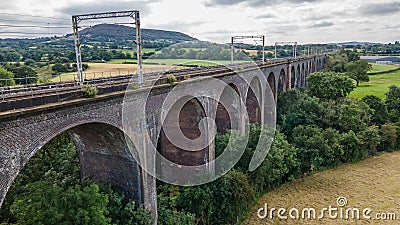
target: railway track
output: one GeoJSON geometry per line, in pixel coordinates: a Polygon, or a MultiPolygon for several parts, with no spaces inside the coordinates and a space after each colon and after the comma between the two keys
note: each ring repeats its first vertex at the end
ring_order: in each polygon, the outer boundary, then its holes
{"type": "MultiPolygon", "coordinates": [[[[70,81],[66,82],[59,82],[43,84],[28,85],[16,87],[6,87],[0,88],[0,112],[10,110],[28,107],[29,106],[45,104],[53,102],[59,102],[79,97],[81,93],[81,85],[74,81],[70,81]],[[44,100],[40,103],[32,103],[32,99],[42,99],[48,98],[52,100],[44,100]],[[67,97],[70,93],[71,97],[67,97]]],[[[220,65],[216,66],[201,67],[197,67],[179,70],[166,71],[161,73],[157,72],[144,74],[147,84],[152,84],[161,78],[165,78],[170,75],[174,76],[179,80],[203,76],[210,76],[218,74],[222,74],[246,69],[255,68],[262,66],[272,66],[284,63],[287,63],[287,59],[281,59],[279,60],[271,60],[264,63],[264,64],[260,61],[253,63],[239,63],[227,66],[220,65]]],[[[84,84],[93,85],[97,87],[100,91],[100,94],[113,92],[113,90],[125,90],[127,85],[133,81],[137,81],[137,74],[127,74],[127,75],[86,80],[84,84]],[[113,89],[112,87],[119,87],[113,89]]]]}

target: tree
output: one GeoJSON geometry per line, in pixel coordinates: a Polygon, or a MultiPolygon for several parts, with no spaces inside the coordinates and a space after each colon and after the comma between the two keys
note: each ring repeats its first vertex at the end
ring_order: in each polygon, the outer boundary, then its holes
{"type": "Polygon", "coordinates": [[[68,67],[67,66],[60,63],[56,63],[56,64],[52,66],[52,71],[56,72],[57,73],[61,73],[66,72],[68,71],[68,67]]]}
{"type": "Polygon", "coordinates": [[[396,122],[400,121],[400,87],[398,87],[394,85],[393,85],[389,87],[389,90],[386,94],[386,98],[385,102],[387,106],[387,108],[390,114],[391,120],[392,122],[396,122]]]}
{"type": "Polygon", "coordinates": [[[36,72],[31,68],[27,66],[24,66],[20,67],[16,67],[14,71],[13,70],[14,75],[14,79],[17,85],[18,84],[32,84],[37,82],[38,76],[36,72]]]}
{"type": "Polygon", "coordinates": [[[372,69],[372,66],[367,61],[363,60],[356,60],[358,61],[347,63],[345,67],[348,75],[350,77],[354,80],[356,81],[356,86],[358,87],[360,82],[369,82],[369,77],[367,73],[368,71],[372,69]]]}
{"type": "Polygon", "coordinates": [[[13,78],[14,77],[13,73],[7,70],[2,67],[0,67],[0,86],[10,86],[15,85],[15,82],[13,78]]]}
{"type": "Polygon", "coordinates": [[[379,97],[371,95],[368,95],[363,98],[362,97],[362,101],[368,105],[373,111],[371,121],[372,123],[377,125],[381,125],[387,122],[388,120],[388,111],[385,103],[379,97]]]}
{"type": "Polygon", "coordinates": [[[336,100],[340,98],[346,97],[349,93],[353,91],[355,87],[352,82],[349,78],[338,73],[332,72],[318,72],[312,74],[307,78],[308,84],[308,91],[311,96],[317,97],[323,100],[336,100]]]}

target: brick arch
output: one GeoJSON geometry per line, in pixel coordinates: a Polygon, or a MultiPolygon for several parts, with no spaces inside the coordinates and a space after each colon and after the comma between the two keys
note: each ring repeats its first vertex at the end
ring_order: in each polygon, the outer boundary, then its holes
{"type": "Polygon", "coordinates": [[[241,102],[240,93],[238,88],[235,84],[231,83],[226,87],[225,87],[221,95],[216,107],[216,112],[215,121],[217,128],[217,133],[225,134],[229,130],[239,130],[240,128],[239,126],[241,118],[241,107],[240,100],[241,102]],[[232,89],[234,92],[236,93],[232,93],[232,89]],[[223,102],[223,104],[220,103],[223,102]]]}
{"type": "Polygon", "coordinates": [[[276,87],[276,81],[275,74],[272,72],[270,72],[267,79],[268,83],[273,95],[273,96],[276,101],[276,96],[277,92],[276,87]]]}
{"type": "MultiPolygon", "coordinates": [[[[197,151],[188,151],[178,147],[173,144],[174,140],[169,140],[165,133],[165,129],[179,129],[185,137],[191,140],[196,140],[203,136],[202,135],[199,125],[201,120],[206,117],[205,109],[203,107],[199,99],[191,96],[185,96],[184,98],[178,99],[168,112],[162,128],[159,140],[161,155],[171,162],[181,165],[188,166],[198,166],[206,164],[208,161],[208,148],[197,151]],[[179,119],[179,127],[171,121],[177,115],[179,119]]],[[[162,171],[164,174],[166,171],[162,171]]]]}
{"type": "Polygon", "coordinates": [[[295,87],[297,87],[301,86],[301,82],[302,74],[300,64],[298,64],[297,67],[296,74],[296,78],[295,87]]]}
{"type": "Polygon", "coordinates": [[[284,69],[283,68],[280,72],[278,82],[278,91],[286,91],[287,89],[287,85],[286,74],[284,69]]]}
{"type": "Polygon", "coordinates": [[[262,123],[262,116],[261,118],[262,112],[262,107],[261,109],[262,101],[262,88],[261,83],[258,77],[254,77],[251,82],[249,87],[248,88],[246,98],[246,108],[250,124],[254,124],[256,123],[261,125],[262,123]]]}
{"type": "Polygon", "coordinates": [[[296,75],[297,77],[296,70],[295,66],[292,66],[291,69],[291,79],[290,77],[291,81],[291,87],[292,89],[295,88],[296,80],[296,75]]]}
{"type": "Polygon", "coordinates": [[[62,133],[67,132],[71,137],[76,147],[78,153],[82,178],[88,178],[95,182],[111,184],[122,188],[127,196],[143,205],[143,186],[140,168],[134,157],[135,152],[131,152],[129,147],[134,147],[133,143],[127,139],[122,130],[117,125],[102,121],[101,122],[91,119],[88,120],[74,121],[67,124],[58,124],[48,127],[48,132],[42,136],[38,135],[38,139],[32,141],[32,143],[28,148],[25,156],[21,156],[24,160],[19,168],[15,168],[13,176],[9,178],[9,183],[6,192],[8,191],[12,183],[23,168],[29,161],[43,146],[62,133]]]}
{"type": "Polygon", "coordinates": [[[305,87],[306,72],[306,68],[304,62],[302,65],[302,70],[301,85],[299,86],[304,87],[305,87]]]}

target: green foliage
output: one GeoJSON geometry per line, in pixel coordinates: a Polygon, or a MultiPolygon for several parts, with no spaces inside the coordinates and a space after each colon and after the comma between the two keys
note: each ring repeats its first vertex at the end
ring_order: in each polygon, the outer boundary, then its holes
{"type": "Polygon", "coordinates": [[[337,165],[339,161],[343,154],[343,147],[339,144],[340,136],[339,132],[333,129],[329,128],[325,130],[318,127],[308,126],[299,126],[294,129],[293,134],[293,143],[298,149],[298,157],[301,164],[301,172],[306,173],[316,171],[324,167],[331,167],[337,165]]]}
{"type": "Polygon", "coordinates": [[[314,96],[323,100],[336,100],[347,96],[355,88],[351,80],[347,77],[337,73],[331,72],[319,72],[311,74],[307,79],[308,83],[308,93],[312,96],[314,96]]]}
{"type": "Polygon", "coordinates": [[[11,207],[11,211],[18,219],[18,223],[29,224],[83,224],[87,225],[92,224],[108,224],[111,220],[105,217],[107,211],[106,207],[108,202],[108,198],[106,195],[99,193],[99,187],[94,184],[84,187],[78,185],[74,187],[63,188],[48,181],[37,181],[39,182],[30,183],[25,186],[25,194],[15,199],[13,204],[11,207]]]}
{"type": "Polygon", "coordinates": [[[2,67],[0,67],[0,86],[10,86],[15,85],[15,81],[13,80],[14,76],[13,73],[8,71],[2,67]]]}
{"type": "Polygon", "coordinates": [[[318,125],[322,126],[323,120],[324,115],[325,117],[325,110],[324,106],[317,98],[309,96],[303,93],[298,100],[290,102],[291,108],[286,115],[283,115],[282,128],[285,134],[290,137],[294,128],[300,125],[318,125]]]}
{"type": "Polygon", "coordinates": [[[96,87],[97,86],[86,85],[82,87],[82,89],[83,97],[88,98],[92,98],[96,97],[99,91],[98,90],[96,87]]]}
{"type": "Polygon", "coordinates": [[[352,131],[347,132],[349,133],[344,133],[341,135],[340,142],[343,148],[343,153],[342,162],[354,162],[359,161],[365,159],[368,155],[369,154],[368,149],[364,148],[363,141],[352,131]]]}
{"type": "Polygon", "coordinates": [[[354,99],[347,99],[340,104],[339,109],[337,113],[338,117],[337,118],[337,122],[332,121],[335,128],[343,132],[353,131],[357,133],[365,129],[370,123],[372,112],[370,108],[364,103],[354,99]]]}
{"type": "Polygon", "coordinates": [[[68,67],[65,65],[61,63],[57,63],[52,66],[52,71],[56,73],[64,73],[68,71],[68,67]]]}
{"type": "Polygon", "coordinates": [[[369,155],[374,155],[377,153],[378,147],[381,141],[381,136],[380,136],[378,131],[378,127],[374,126],[371,126],[366,129],[359,134],[359,138],[360,138],[363,144],[363,148],[367,150],[369,153],[369,155]]]}
{"type": "Polygon", "coordinates": [[[10,70],[14,73],[14,79],[16,84],[34,84],[37,82],[38,78],[38,76],[36,72],[31,68],[27,66],[23,66],[21,67],[14,67],[10,70]]]}
{"type": "Polygon", "coordinates": [[[371,123],[378,125],[381,125],[387,122],[388,122],[388,117],[389,117],[387,108],[385,103],[378,97],[371,95],[369,95],[362,98],[362,102],[366,103],[372,111],[371,123]]]}
{"type": "Polygon", "coordinates": [[[239,171],[231,170],[226,175],[215,181],[205,185],[185,188],[178,196],[178,208],[183,209],[195,215],[196,215],[196,223],[201,224],[229,224],[236,223],[240,218],[243,213],[250,205],[254,197],[254,192],[249,184],[248,177],[245,173],[239,171]]]}
{"type": "Polygon", "coordinates": [[[177,78],[173,75],[168,75],[166,78],[167,83],[171,84],[177,82],[177,78]]]}
{"type": "Polygon", "coordinates": [[[289,181],[293,179],[299,175],[299,169],[300,163],[297,157],[297,150],[293,146],[288,143],[283,134],[277,132],[272,146],[268,153],[267,158],[263,162],[256,170],[249,173],[250,179],[250,183],[257,195],[262,195],[265,191],[270,190],[280,185],[285,182],[289,181]]]}
{"type": "Polygon", "coordinates": [[[391,86],[390,86],[389,90],[386,94],[386,100],[385,102],[390,115],[390,118],[392,122],[396,122],[400,121],[400,87],[398,87],[393,85],[391,86]]]}
{"type": "Polygon", "coordinates": [[[126,198],[122,192],[114,187],[107,185],[100,185],[94,184],[88,181],[81,182],[80,178],[79,159],[75,148],[68,134],[63,134],[51,140],[31,159],[20,173],[7,195],[0,211],[0,221],[12,224],[117,224],[121,225],[140,224],[152,224],[153,219],[150,212],[138,206],[131,200],[126,198]]]}
{"type": "Polygon", "coordinates": [[[359,60],[357,61],[348,63],[345,67],[347,74],[350,77],[354,80],[355,80],[357,85],[355,86],[359,86],[359,84],[361,81],[365,82],[369,82],[369,77],[367,73],[369,71],[372,69],[372,65],[367,62],[368,61],[363,60],[359,60]]]}
{"type": "Polygon", "coordinates": [[[397,132],[398,127],[392,124],[383,124],[379,130],[379,134],[381,137],[381,142],[379,146],[378,145],[378,150],[383,151],[391,151],[396,150],[397,146],[398,147],[397,143],[398,139],[397,132]]]}
{"type": "Polygon", "coordinates": [[[111,224],[126,225],[134,224],[143,225],[148,225],[153,223],[153,218],[150,211],[145,210],[142,206],[137,206],[134,201],[126,198],[122,190],[117,188],[110,185],[106,185],[102,184],[104,185],[100,185],[100,192],[108,197],[109,201],[107,207],[108,212],[106,215],[111,220],[111,224]]]}

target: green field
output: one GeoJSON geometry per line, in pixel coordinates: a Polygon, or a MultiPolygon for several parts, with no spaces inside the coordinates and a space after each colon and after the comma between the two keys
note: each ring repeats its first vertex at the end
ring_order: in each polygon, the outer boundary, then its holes
{"type": "Polygon", "coordinates": [[[354,90],[350,95],[351,96],[360,99],[366,96],[367,95],[374,95],[379,97],[383,99],[385,98],[385,94],[388,90],[388,88],[392,85],[400,86],[400,71],[397,71],[393,73],[374,75],[370,75],[370,82],[364,83],[360,83],[359,87],[354,90]]]}
{"type": "Polygon", "coordinates": [[[360,86],[355,89],[350,95],[351,96],[360,99],[366,96],[367,95],[374,95],[379,97],[380,98],[384,99],[385,97],[386,92],[388,92],[388,88],[392,85],[400,86],[400,71],[395,71],[397,72],[392,73],[373,75],[369,75],[370,81],[366,83],[360,83],[360,86]]]}
{"type": "Polygon", "coordinates": [[[396,65],[392,65],[380,64],[371,63],[372,67],[372,70],[369,72],[379,72],[391,70],[398,68],[400,67],[396,65]]]}

